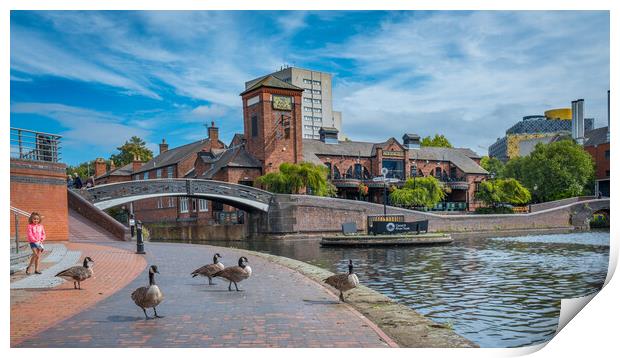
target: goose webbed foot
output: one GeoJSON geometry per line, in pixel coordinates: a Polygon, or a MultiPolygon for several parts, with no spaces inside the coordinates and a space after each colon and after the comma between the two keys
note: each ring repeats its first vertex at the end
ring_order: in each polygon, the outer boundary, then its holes
{"type": "Polygon", "coordinates": [[[77,282],[74,281],[74,289],[77,289],[77,282]]]}
{"type": "Polygon", "coordinates": [[[229,282],[228,290],[231,291],[233,290],[231,288],[232,282],[233,281],[229,282]]]}
{"type": "Polygon", "coordinates": [[[145,320],[149,320],[150,318],[147,314],[146,310],[143,308],[143,311],[145,316],[145,320]]]}
{"type": "Polygon", "coordinates": [[[153,307],[154,311],[154,317],[152,318],[164,318],[164,316],[162,316],[158,315],[156,309],[154,308],[153,307]]]}
{"type": "Polygon", "coordinates": [[[344,297],[343,292],[340,292],[339,298],[341,300],[339,301],[346,302],[344,297]]]}

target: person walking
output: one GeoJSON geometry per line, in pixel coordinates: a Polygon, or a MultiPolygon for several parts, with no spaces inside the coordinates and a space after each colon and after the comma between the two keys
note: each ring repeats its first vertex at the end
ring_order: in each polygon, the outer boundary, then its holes
{"type": "Polygon", "coordinates": [[[67,175],[67,186],[68,188],[72,188],[74,186],[74,182],[71,174],[67,175]]]}
{"type": "Polygon", "coordinates": [[[81,179],[77,173],[74,173],[74,187],[77,189],[81,189],[83,185],[81,179]]]}
{"type": "Polygon", "coordinates": [[[34,274],[41,274],[41,271],[39,271],[39,264],[40,258],[44,250],[43,242],[46,238],[46,234],[43,226],[41,223],[41,217],[39,213],[33,212],[29,218],[29,223],[27,231],[27,237],[31,248],[33,253],[30,259],[29,265],[26,269],[26,274],[29,276],[31,267],[34,265],[34,274]]]}
{"type": "Polygon", "coordinates": [[[86,188],[90,188],[95,186],[95,183],[94,176],[91,176],[87,179],[86,184],[86,188]]]}

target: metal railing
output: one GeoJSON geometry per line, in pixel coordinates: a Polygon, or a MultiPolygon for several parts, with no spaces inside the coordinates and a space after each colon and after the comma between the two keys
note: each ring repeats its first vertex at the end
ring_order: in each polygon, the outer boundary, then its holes
{"type": "Polygon", "coordinates": [[[10,150],[11,158],[50,162],[59,162],[61,159],[60,151],[61,147],[60,142],[61,136],[54,134],[33,131],[25,129],[10,127],[10,150]]]}
{"type": "Polygon", "coordinates": [[[24,216],[29,218],[31,214],[27,212],[17,208],[10,206],[10,211],[14,214],[15,226],[15,237],[16,253],[19,253],[19,215],[24,216]]]}

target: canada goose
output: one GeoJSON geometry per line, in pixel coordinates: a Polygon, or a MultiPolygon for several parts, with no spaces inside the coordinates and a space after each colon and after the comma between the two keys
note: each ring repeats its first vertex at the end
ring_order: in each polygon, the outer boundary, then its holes
{"type": "Polygon", "coordinates": [[[154,317],[162,318],[162,316],[159,316],[156,311],[156,306],[162,302],[164,298],[163,294],[159,288],[155,283],[154,274],[159,273],[158,269],[156,265],[151,265],[149,271],[149,285],[144,287],[140,287],[135,290],[131,295],[132,300],[134,301],[136,305],[143,309],[146,319],[150,319],[149,318],[146,312],[146,308],[153,308],[154,312],[154,317]]]}
{"type": "Polygon", "coordinates": [[[339,297],[342,302],[346,302],[345,301],[343,293],[356,287],[359,285],[359,280],[356,274],[353,273],[353,267],[352,260],[349,260],[349,264],[348,266],[349,270],[349,274],[336,274],[329,277],[323,281],[341,292],[339,297]]]}
{"type": "Polygon", "coordinates": [[[58,273],[54,276],[61,277],[65,279],[70,280],[74,282],[74,289],[81,289],[81,282],[93,276],[93,270],[91,266],[95,263],[90,257],[86,257],[83,262],[83,266],[74,266],[58,273]]]}
{"type": "Polygon", "coordinates": [[[213,257],[213,264],[208,264],[201,267],[192,272],[192,277],[195,277],[199,275],[207,277],[209,281],[209,285],[215,285],[212,282],[212,278],[215,273],[220,271],[224,269],[224,265],[217,260],[222,256],[217,252],[213,257]]]}
{"type": "Polygon", "coordinates": [[[240,257],[238,262],[238,266],[228,267],[214,274],[213,277],[221,277],[229,281],[229,291],[232,291],[231,286],[234,283],[236,290],[239,291],[237,284],[239,282],[250,277],[252,273],[251,267],[247,265],[248,260],[245,256],[240,257]]]}

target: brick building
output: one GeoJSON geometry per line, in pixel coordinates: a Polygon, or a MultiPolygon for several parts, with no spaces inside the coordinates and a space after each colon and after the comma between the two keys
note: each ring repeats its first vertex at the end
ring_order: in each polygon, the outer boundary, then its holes
{"type": "Polygon", "coordinates": [[[592,157],[595,163],[595,194],[600,194],[606,197],[610,197],[610,143],[608,133],[608,127],[602,127],[586,132],[585,135],[584,148],[592,157]]]}

